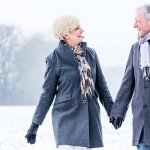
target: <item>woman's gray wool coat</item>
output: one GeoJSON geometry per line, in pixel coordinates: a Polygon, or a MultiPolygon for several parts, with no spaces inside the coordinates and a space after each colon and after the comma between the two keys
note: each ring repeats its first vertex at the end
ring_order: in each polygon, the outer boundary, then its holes
{"type": "Polygon", "coordinates": [[[133,145],[135,146],[139,144],[139,140],[141,133],[143,127],[144,134],[144,138],[143,140],[144,144],[150,146],[150,80],[147,80],[143,79],[143,75],[142,71],[139,67],[140,50],[140,46],[137,41],[132,47],[131,50],[126,67],[124,77],[119,91],[116,98],[115,104],[114,104],[112,109],[111,116],[122,117],[120,118],[124,119],[130,102],[132,99],[132,104],[133,124],[133,145]]]}
{"type": "Polygon", "coordinates": [[[101,69],[96,53],[94,50],[86,46],[86,43],[82,42],[81,46],[84,52],[84,56],[87,60],[91,68],[92,75],[95,85],[95,92],[92,98],[88,98],[86,103],[83,103],[81,99],[80,78],[78,67],[78,63],[77,59],[72,50],[69,46],[62,41],[61,40],[58,46],[47,58],[46,61],[47,65],[47,69],[45,75],[45,80],[43,86],[43,91],[40,97],[39,103],[37,107],[32,121],[37,124],[42,124],[43,121],[54,99],[54,104],[52,110],[52,121],[54,133],[55,137],[56,145],[65,145],[82,146],[91,148],[98,147],[103,147],[102,136],[102,130],[100,116],[100,109],[98,99],[97,101],[98,96],[109,117],[113,103],[113,102],[103,75],[101,69]]]}

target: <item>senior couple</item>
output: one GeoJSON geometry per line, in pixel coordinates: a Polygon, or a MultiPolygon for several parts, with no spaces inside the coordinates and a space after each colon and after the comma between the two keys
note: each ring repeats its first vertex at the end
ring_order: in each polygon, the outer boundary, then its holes
{"type": "Polygon", "coordinates": [[[103,105],[109,118],[110,122],[117,130],[125,119],[129,104],[132,100],[133,126],[133,146],[137,146],[137,150],[150,150],[150,5],[145,5],[137,8],[134,26],[138,31],[138,41],[132,45],[120,88],[116,97],[115,102],[113,102],[112,98],[103,75],[98,57],[94,49],[87,46],[87,43],[83,42],[83,29],[80,25],[80,22],[78,18],[74,16],[64,16],[60,17],[54,22],[53,29],[55,37],[59,40],[59,45],[46,57],[46,69],[43,86],[43,92],[42,92],[32,120],[32,123],[26,135],[27,142],[31,144],[35,144],[37,131],[39,127],[42,123],[51,105],[53,105],[52,110],[52,121],[54,134],[57,148],[60,150],[83,150],[103,147],[102,134],[102,129],[100,115],[100,109],[99,102],[103,105]]]}

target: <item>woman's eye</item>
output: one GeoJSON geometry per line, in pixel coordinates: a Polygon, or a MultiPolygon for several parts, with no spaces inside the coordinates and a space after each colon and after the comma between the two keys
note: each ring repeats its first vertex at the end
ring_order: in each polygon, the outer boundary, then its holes
{"type": "Polygon", "coordinates": [[[78,27],[76,28],[74,29],[77,30],[80,28],[78,27]]]}

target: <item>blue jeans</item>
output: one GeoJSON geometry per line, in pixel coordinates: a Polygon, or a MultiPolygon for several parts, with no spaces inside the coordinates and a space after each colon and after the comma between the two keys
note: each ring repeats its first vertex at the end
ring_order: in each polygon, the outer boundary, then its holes
{"type": "Polygon", "coordinates": [[[138,143],[137,149],[140,150],[150,150],[150,146],[147,146],[141,143],[139,145],[138,143]]]}
{"type": "Polygon", "coordinates": [[[137,144],[137,149],[140,150],[150,150],[150,146],[148,146],[144,144],[143,143],[143,138],[144,134],[143,129],[141,135],[139,142],[138,146],[137,144]]]}

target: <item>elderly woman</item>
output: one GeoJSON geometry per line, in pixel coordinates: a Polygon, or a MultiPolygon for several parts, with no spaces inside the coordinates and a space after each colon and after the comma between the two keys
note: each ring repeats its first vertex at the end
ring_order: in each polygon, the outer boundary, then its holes
{"type": "Polygon", "coordinates": [[[33,144],[35,143],[37,129],[42,123],[53,101],[54,101],[52,112],[52,119],[53,129],[55,137],[56,145],[60,150],[78,150],[101,147],[103,147],[102,136],[102,130],[100,116],[100,108],[98,100],[98,96],[109,117],[113,102],[102,72],[98,58],[96,53],[93,49],[88,47],[87,43],[83,42],[83,37],[82,35],[84,31],[80,25],[79,18],[72,16],[62,16],[57,19],[54,24],[53,29],[55,37],[59,40],[59,44],[54,50],[46,59],[47,69],[45,75],[45,80],[43,86],[43,91],[40,97],[39,103],[34,114],[31,125],[26,135],[27,141],[28,143],[33,144]]]}

